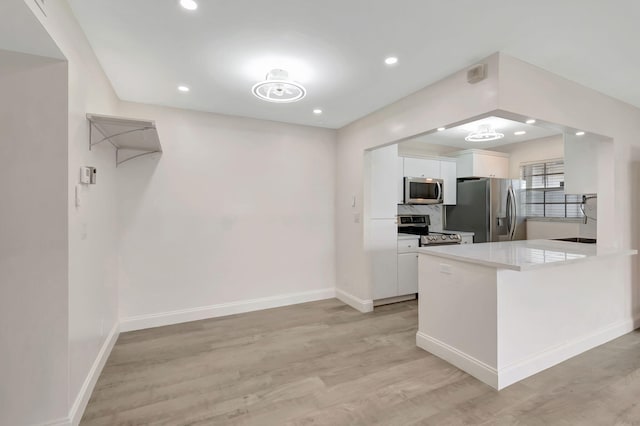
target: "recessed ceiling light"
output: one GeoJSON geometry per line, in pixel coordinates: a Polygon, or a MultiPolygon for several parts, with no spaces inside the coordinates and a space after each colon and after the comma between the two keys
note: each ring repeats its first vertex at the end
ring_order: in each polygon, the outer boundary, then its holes
{"type": "Polygon", "coordinates": [[[526,134],[526,131],[518,131],[514,132],[514,135],[518,136],[526,134]]]}
{"type": "Polygon", "coordinates": [[[190,90],[189,86],[181,85],[179,86],[178,87],[178,91],[185,93],[189,92],[190,90]]]}
{"type": "Polygon", "coordinates": [[[532,124],[536,123],[536,120],[534,119],[528,119],[527,121],[526,119],[526,124],[532,124]]]}
{"type": "Polygon", "coordinates": [[[314,109],[313,112],[314,114],[319,115],[323,113],[322,109],[316,108],[318,109],[314,109]]]}
{"type": "Polygon", "coordinates": [[[586,133],[583,131],[578,131],[577,133],[576,131],[576,136],[582,136],[586,133]]]}
{"type": "Polygon", "coordinates": [[[447,129],[444,127],[440,127],[438,128],[437,129],[438,132],[441,132],[447,129]]]}
{"type": "Polygon", "coordinates": [[[306,90],[301,84],[289,79],[287,71],[280,69],[273,69],[266,75],[265,80],[255,84],[252,89],[253,94],[258,98],[269,102],[280,103],[287,103],[299,101],[306,96],[306,90]]]}
{"type": "Polygon", "coordinates": [[[197,9],[198,8],[198,4],[193,0],[180,0],[180,5],[185,9],[190,10],[192,11],[197,9]]]}
{"type": "Polygon", "coordinates": [[[398,60],[398,58],[393,56],[389,57],[388,56],[385,60],[385,63],[388,65],[392,65],[397,64],[398,60]]]}

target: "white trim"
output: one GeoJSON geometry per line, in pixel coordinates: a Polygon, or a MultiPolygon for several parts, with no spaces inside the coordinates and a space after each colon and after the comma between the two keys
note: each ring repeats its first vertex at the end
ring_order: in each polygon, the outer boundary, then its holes
{"type": "Polygon", "coordinates": [[[468,355],[449,345],[421,332],[416,332],[416,345],[421,348],[452,364],[483,382],[497,389],[498,389],[498,373],[496,369],[468,355]]]}
{"type": "Polygon", "coordinates": [[[373,312],[373,300],[364,300],[357,297],[340,289],[336,289],[336,295],[335,297],[344,303],[363,313],[373,312]]]}
{"type": "Polygon", "coordinates": [[[55,420],[50,421],[45,423],[41,423],[36,426],[71,426],[71,422],[68,416],[64,418],[62,418],[55,420]]]}
{"type": "Polygon", "coordinates": [[[640,317],[612,324],[586,336],[547,349],[508,366],[496,369],[449,345],[421,332],[416,333],[416,345],[421,348],[441,358],[496,389],[501,390],[512,384],[545,370],[575,356],[615,339],[632,331],[640,326],[640,317]]]}
{"type": "Polygon", "coordinates": [[[121,319],[120,324],[120,332],[125,332],[206,319],[278,307],[327,299],[335,298],[336,294],[335,287],[304,292],[287,294],[256,299],[245,300],[227,303],[152,314],[135,316],[121,319]]]}
{"type": "Polygon", "coordinates": [[[499,380],[499,389],[502,389],[525,378],[547,369],[575,356],[615,339],[634,330],[640,318],[636,318],[635,320],[631,319],[612,324],[586,336],[575,339],[557,346],[549,348],[510,365],[503,367],[498,370],[499,380]]]}
{"type": "Polygon", "coordinates": [[[70,425],[75,426],[79,425],[81,419],[93,391],[96,383],[113,348],[119,336],[119,325],[117,322],[109,333],[94,362],[69,412],[70,425]]]}

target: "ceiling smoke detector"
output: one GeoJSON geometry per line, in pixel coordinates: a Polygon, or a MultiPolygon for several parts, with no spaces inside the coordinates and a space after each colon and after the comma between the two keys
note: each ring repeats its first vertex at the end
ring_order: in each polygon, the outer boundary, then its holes
{"type": "Polygon", "coordinates": [[[490,125],[480,125],[476,131],[472,132],[466,137],[465,136],[465,141],[472,142],[484,142],[496,140],[504,138],[504,134],[496,132],[490,125]]]}
{"type": "Polygon", "coordinates": [[[298,101],[306,96],[306,90],[302,85],[289,79],[287,71],[280,69],[272,69],[266,76],[265,80],[254,85],[252,89],[253,94],[260,99],[270,102],[279,103],[289,103],[298,101]]]}

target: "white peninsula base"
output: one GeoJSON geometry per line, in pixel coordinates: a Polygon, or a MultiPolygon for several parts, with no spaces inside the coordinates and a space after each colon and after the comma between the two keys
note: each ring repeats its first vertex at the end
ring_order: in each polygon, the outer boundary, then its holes
{"type": "Polygon", "coordinates": [[[633,250],[619,251],[603,250],[574,243],[534,241],[524,242],[492,243],[419,249],[419,329],[416,340],[418,346],[449,362],[496,389],[501,389],[585,351],[634,330],[639,324],[633,313],[633,300],[638,298],[631,278],[633,250]]]}

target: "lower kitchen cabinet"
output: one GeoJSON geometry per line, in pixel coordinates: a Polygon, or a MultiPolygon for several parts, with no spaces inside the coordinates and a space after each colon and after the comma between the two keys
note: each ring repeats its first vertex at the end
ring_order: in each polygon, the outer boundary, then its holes
{"type": "Polygon", "coordinates": [[[418,292],[418,253],[399,253],[397,259],[398,257],[398,295],[404,295],[416,293],[418,292]]]}

